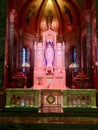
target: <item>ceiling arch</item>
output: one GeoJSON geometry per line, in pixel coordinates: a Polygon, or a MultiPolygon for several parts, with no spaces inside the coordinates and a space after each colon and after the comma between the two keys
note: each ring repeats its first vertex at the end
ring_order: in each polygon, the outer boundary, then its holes
{"type": "MultiPolygon", "coordinates": [[[[30,33],[34,33],[36,32],[40,33],[41,31],[40,25],[42,20],[42,19],[46,20],[46,24],[47,24],[47,18],[49,23],[49,17],[53,18],[52,19],[52,21],[54,17],[55,19],[54,21],[58,22],[59,26],[58,33],[60,34],[65,33],[65,34],[71,31],[71,29],[72,29],[79,26],[80,28],[80,13],[81,9],[79,3],[78,4],[77,0],[39,0],[29,0],[31,1],[23,0],[25,1],[21,3],[19,8],[17,10],[19,11],[20,15],[19,22],[22,24],[20,24],[23,29],[30,33]],[[34,4],[35,6],[35,11],[34,8],[34,4]],[[31,12],[31,17],[30,14],[30,10],[31,12]],[[28,18],[29,16],[29,20],[27,20],[28,18]],[[69,25],[74,24],[71,26],[69,25]]],[[[48,26],[47,25],[43,25],[46,26],[48,26]]]]}
{"type": "MultiPolygon", "coordinates": [[[[53,31],[57,32],[58,39],[64,39],[64,41],[69,41],[70,44],[75,44],[76,42],[77,36],[80,35],[82,28],[83,22],[82,24],[83,18],[83,12],[85,7],[89,8],[90,4],[91,3],[84,0],[39,0],[13,0],[11,4],[9,3],[10,10],[12,9],[10,8],[15,8],[17,13],[17,16],[15,24],[15,28],[17,31],[17,35],[20,29],[24,32],[28,33],[28,34],[36,36],[36,35],[40,37],[43,31],[47,30],[50,26],[53,31]]],[[[91,1],[93,0],[89,0],[91,1]]]]}

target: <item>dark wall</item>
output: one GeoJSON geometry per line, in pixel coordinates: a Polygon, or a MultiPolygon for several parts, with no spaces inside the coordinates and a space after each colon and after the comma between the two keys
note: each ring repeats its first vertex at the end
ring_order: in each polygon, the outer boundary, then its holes
{"type": "Polygon", "coordinates": [[[0,3],[0,88],[4,87],[3,86],[4,72],[4,56],[5,42],[5,32],[6,18],[6,0],[1,0],[0,3]]]}
{"type": "Polygon", "coordinates": [[[96,0],[96,15],[97,15],[96,19],[96,23],[97,31],[97,36],[98,34],[98,0],[96,0]]]}

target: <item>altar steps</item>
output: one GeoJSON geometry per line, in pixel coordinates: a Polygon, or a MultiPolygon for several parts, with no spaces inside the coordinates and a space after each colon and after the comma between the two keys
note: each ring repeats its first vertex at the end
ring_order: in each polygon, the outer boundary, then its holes
{"type": "Polygon", "coordinates": [[[71,109],[65,109],[67,110],[63,113],[41,113],[33,112],[32,109],[18,109],[12,108],[14,109],[8,108],[4,109],[2,109],[0,113],[0,130],[34,130],[32,129],[41,130],[76,130],[98,130],[98,109],[96,108],[81,109],[77,108],[71,109]]]}

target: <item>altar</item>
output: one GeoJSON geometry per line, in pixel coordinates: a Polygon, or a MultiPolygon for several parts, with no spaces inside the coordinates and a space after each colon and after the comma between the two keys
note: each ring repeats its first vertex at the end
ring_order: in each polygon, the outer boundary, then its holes
{"type": "Polygon", "coordinates": [[[66,79],[65,62],[65,46],[64,42],[62,43],[57,42],[57,33],[53,31],[49,28],[48,30],[42,33],[42,42],[35,42],[34,49],[34,84],[33,88],[36,89],[59,89],[61,90],[66,88],[66,79]]]}

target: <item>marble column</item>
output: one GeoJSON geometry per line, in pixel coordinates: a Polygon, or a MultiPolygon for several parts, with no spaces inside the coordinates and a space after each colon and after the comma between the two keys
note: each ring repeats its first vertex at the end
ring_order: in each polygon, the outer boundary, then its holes
{"type": "Polygon", "coordinates": [[[23,49],[22,40],[22,30],[19,31],[18,46],[18,70],[21,71],[22,71],[22,65],[23,53],[22,55],[23,50],[21,49],[23,49]]]}
{"type": "Polygon", "coordinates": [[[97,40],[96,44],[97,42],[96,49],[96,56],[97,54],[96,61],[96,72],[98,77],[98,29],[97,31],[97,40]]]}
{"type": "Polygon", "coordinates": [[[14,72],[13,73],[14,69],[13,71],[14,67],[13,69],[14,59],[14,21],[16,14],[16,13],[15,9],[12,9],[9,15],[9,75],[12,76],[14,72]]]}
{"type": "Polygon", "coordinates": [[[83,62],[82,64],[83,61],[82,56],[83,58],[83,54],[80,52],[82,52],[81,49],[81,45],[80,36],[78,34],[76,41],[77,42],[76,45],[76,62],[79,67],[83,68],[83,62]]]}
{"type": "Polygon", "coordinates": [[[63,40],[63,44],[62,48],[63,52],[62,50],[63,56],[62,54],[63,64],[63,70],[65,70],[65,44],[63,40]]]}
{"type": "Polygon", "coordinates": [[[36,63],[37,51],[37,44],[35,40],[34,47],[34,70],[36,70],[37,63],[36,63]]]}
{"type": "Polygon", "coordinates": [[[96,0],[96,39],[97,37],[96,42],[96,50],[97,54],[95,55],[97,55],[96,60],[96,71],[98,76],[98,0],[96,0]]]}
{"type": "Polygon", "coordinates": [[[96,47],[97,42],[96,33],[96,19],[95,14],[92,18],[92,65],[93,73],[97,74],[96,73],[96,67],[95,67],[97,59],[97,52],[98,48],[96,51],[97,45],[96,47]]]}
{"type": "Polygon", "coordinates": [[[92,51],[91,47],[92,49],[91,38],[91,26],[90,19],[91,21],[90,11],[87,10],[85,13],[86,25],[86,53],[87,57],[86,55],[87,59],[86,58],[87,66],[87,74],[90,78],[91,77],[92,71],[92,51]]]}

